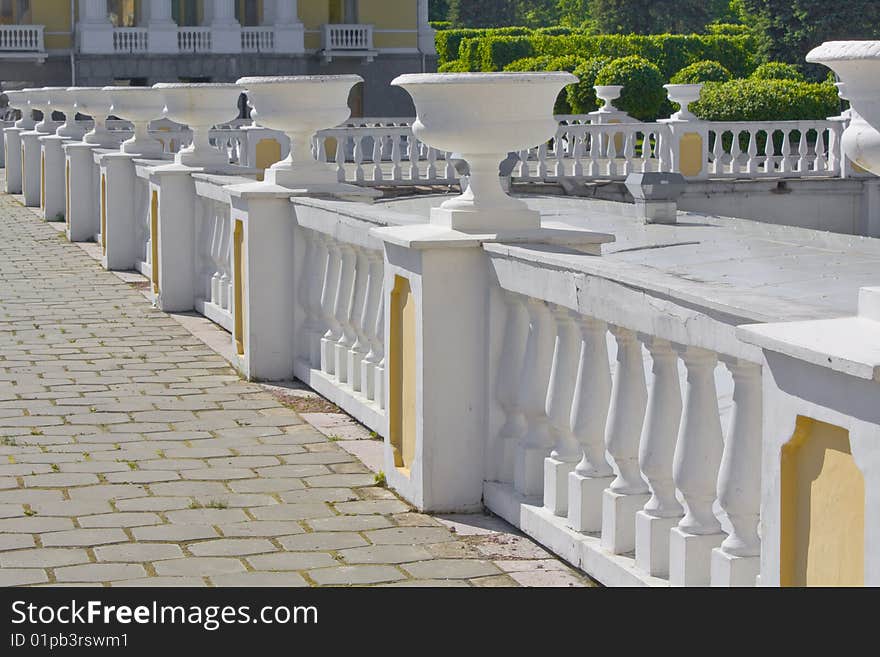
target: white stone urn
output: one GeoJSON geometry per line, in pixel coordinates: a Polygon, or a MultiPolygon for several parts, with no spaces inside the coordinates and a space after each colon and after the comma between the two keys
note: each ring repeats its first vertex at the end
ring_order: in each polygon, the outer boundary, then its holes
{"type": "Polygon", "coordinates": [[[155,89],[148,87],[123,87],[109,86],[102,88],[109,93],[112,105],[109,112],[114,116],[126,119],[134,125],[134,135],[120,146],[121,152],[145,156],[158,155],[163,153],[163,147],[161,143],[148,134],[149,122],[162,117],[165,105],[162,95],[155,89]]]}
{"type": "Polygon", "coordinates": [[[597,98],[604,102],[598,111],[604,113],[615,113],[620,111],[612,103],[621,96],[623,85],[596,85],[594,88],[597,98]]]}
{"type": "Polygon", "coordinates": [[[674,121],[694,121],[698,118],[690,111],[689,106],[700,99],[701,90],[703,86],[702,82],[694,84],[667,84],[663,86],[667,91],[667,96],[670,101],[679,105],[681,109],[671,115],[670,119],[674,121]]]}
{"type": "Polygon", "coordinates": [[[16,90],[14,91],[8,91],[4,92],[8,99],[9,106],[19,110],[21,113],[21,118],[15,122],[15,127],[24,130],[33,130],[35,123],[32,114],[32,109],[29,103],[29,90],[16,90]]]}
{"type": "Polygon", "coordinates": [[[562,72],[530,73],[501,73],[404,74],[392,81],[392,85],[404,88],[414,99],[417,117],[411,128],[418,139],[440,150],[457,153],[468,162],[470,170],[469,185],[463,194],[447,201],[432,211],[431,222],[465,232],[488,233],[509,230],[527,230],[540,228],[540,216],[522,201],[508,196],[502,189],[498,165],[512,151],[520,151],[541,144],[554,136],[559,126],[553,114],[554,103],[560,91],[578,79],[573,74],[562,72]]]}
{"type": "Polygon", "coordinates": [[[234,120],[238,114],[237,101],[242,92],[241,88],[235,84],[183,83],[159,83],[153,86],[164,99],[166,117],[176,122],[186,124],[193,131],[193,141],[190,145],[180,150],[175,156],[175,162],[186,166],[199,167],[229,164],[228,155],[210,144],[209,131],[216,125],[234,120]]]}
{"type": "Polygon", "coordinates": [[[105,123],[110,113],[111,102],[109,93],[103,87],[73,87],[69,89],[74,98],[76,111],[93,119],[94,123],[92,130],[84,135],[83,141],[98,146],[110,148],[117,146],[119,141],[106,127],[105,123]]]}
{"type": "Polygon", "coordinates": [[[51,118],[52,113],[51,104],[49,93],[53,88],[46,87],[29,90],[29,102],[31,109],[38,111],[42,113],[42,120],[33,127],[35,131],[42,134],[53,134],[58,125],[51,118]]]}
{"type": "Polygon", "coordinates": [[[808,62],[823,64],[834,70],[845,86],[845,93],[854,110],[851,123],[843,133],[842,146],[845,153],[854,163],[876,175],[880,175],[880,41],[829,41],[808,52],[806,58],[808,62]]]}
{"type": "Polygon", "coordinates": [[[364,79],[357,75],[332,75],[327,76],[247,77],[238,80],[236,84],[245,89],[254,111],[251,116],[261,126],[281,131],[289,135],[291,148],[288,157],[266,169],[265,179],[267,183],[304,189],[311,186],[338,185],[336,167],[314,160],[311,149],[312,138],[317,131],[337,126],[351,116],[348,100],[351,89],[364,79]]]}
{"type": "Polygon", "coordinates": [[[82,127],[77,124],[75,119],[76,115],[76,103],[74,95],[66,88],[61,89],[53,89],[49,92],[50,110],[65,114],[65,122],[54,132],[58,136],[73,139],[79,139],[83,133],[82,127]]]}

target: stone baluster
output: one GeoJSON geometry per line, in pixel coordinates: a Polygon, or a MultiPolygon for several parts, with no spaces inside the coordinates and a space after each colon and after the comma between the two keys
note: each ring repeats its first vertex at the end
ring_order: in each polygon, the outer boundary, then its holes
{"type": "Polygon", "coordinates": [[[326,143],[327,137],[321,134],[316,134],[313,143],[313,150],[315,159],[320,162],[327,162],[326,143]]]}
{"type": "Polygon", "coordinates": [[[714,131],[713,156],[713,162],[712,173],[719,174],[723,173],[723,159],[724,155],[723,146],[723,131],[721,130],[714,131]]]}
{"type": "Polygon", "coordinates": [[[506,305],[505,327],[499,365],[497,371],[496,397],[504,413],[504,422],[498,432],[495,443],[497,447],[489,465],[496,469],[492,475],[495,480],[511,484],[514,480],[516,447],[525,434],[527,426],[522,407],[518,404],[520,384],[519,378],[523,369],[529,325],[529,316],[522,297],[515,293],[504,293],[506,305]]]}
{"type": "Polygon", "coordinates": [[[565,144],[570,139],[570,135],[561,128],[557,133],[555,140],[555,156],[554,177],[562,177],[566,175],[565,168],[565,160],[566,152],[565,144]]]}
{"type": "Polygon", "coordinates": [[[314,265],[308,273],[310,278],[309,287],[309,303],[312,310],[311,315],[311,322],[308,327],[309,331],[309,364],[312,369],[321,369],[321,339],[327,329],[327,325],[324,316],[322,298],[325,277],[329,266],[330,255],[325,237],[317,231],[310,231],[314,250],[314,265]]]}
{"type": "Polygon", "coordinates": [[[382,148],[381,146],[383,139],[380,133],[374,133],[373,140],[373,144],[372,159],[373,165],[372,169],[373,181],[382,181],[384,177],[381,165],[382,159],[382,148]]]}
{"type": "Polygon", "coordinates": [[[677,586],[707,586],[710,582],[710,561],[712,549],[719,547],[724,537],[720,524],[713,511],[713,504],[716,497],[716,484],[723,447],[723,443],[714,374],[717,358],[713,352],[694,347],[678,347],[687,369],[687,380],[682,419],[674,455],[673,476],[677,488],[683,496],[686,514],[670,532],[670,584],[677,586]]]}
{"type": "Polygon", "coordinates": [[[618,168],[617,163],[617,144],[616,133],[609,131],[605,136],[607,143],[607,154],[608,168],[607,172],[610,179],[617,175],[618,168]]]}
{"type": "Polygon", "coordinates": [[[427,163],[426,179],[431,182],[437,178],[437,168],[436,164],[437,156],[437,151],[432,147],[427,147],[427,163]]]}
{"type": "Polygon", "coordinates": [[[354,341],[349,348],[346,356],[348,360],[347,364],[348,382],[354,391],[360,392],[362,388],[362,365],[363,359],[367,352],[367,339],[365,334],[363,320],[368,294],[371,274],[366,250],[356,246],[356,274],[353,297],[349,317],[349,323],[354,333],[354,341]]]}
{"type": "Polygon", "coordinates": [[[221,262],[222,271],[221,280],[221,306],[224,310],[231,311],[233,292],[233,285],[231,268],[232,242],[232,238],[229,215],[221,211],[219,214],[222,228],[222,234],[224,239],[223,256],[221,262]]]}
{"type": "Polygon", "coordinates": [[[341,287],[342,266],[339,244],[328,236],[325,240],[329,255],[323,283],[321,300],[322,318],[328,328],[320,341],[320,355],[321,369],[325,374],[332,375],[336,374],[335,346],[342,333],[342,331],[335,312],[338,294],[341,287]]]}
{"type": "Polygon", "coordinates": [[[632,165],[635,155],[635,133],[631,130],[627,130],[625,134],[623,154],[624,161],[623,164],[623,174],[627,175],[633,171],[632,165]]]}
{"type": "Polygon", "coordinates": [[[520,380],[520,395],[517,403],[523,408],[528,427],[517,449],[514,478],[514,485],[517,492],[528,497],[539,496],[543,491],[543,463],[552,446],[549,421],[546,412],[546,395],[550,372],[555,335],[553,319],[545,303],[530,297],[527,302],[530,324],[523,370],[520,380]]]}
{"type": "Polygon", "coordinates": [[[573,158],[572,175],[578,177],[584,175],[583,168],[583,160],[585,152],[585,144],[586,134],[581,130],[570,133],[573,139],[572,158],[573,158]]]}
{"type": "Polygon", "coordinates": [[[385,294],[380,295],[380,301],[377,319],[376,335],[379,337],[376,344],[377,350],[376,356],[377,360],[374,372],[374,387],[375,401],[382,410],[386,409],[385,386],[385,360],[384,337],[385,315],[384,310],[385,294]]]}
{"type": "Polygon", "coordinates": [[[363,135],[355,133],[352,138],[353,142],[354,178],[358,182],[363,182],[365,178],[363,164],[363,135]]]}
{"type": "Polygon", "coordinates": [[[826,144],[825,135],[826,131],[823,129],[816,129],[815,156],[813,170],[817,172],[822,171],[826,171],[833,174],[838,173],[837,169],[837,158],[834,149],[834,145],[837,133],[832,129],[828,130],[828,149],[826,158],[826,144]]]}
{"type": "Polygon", "coordinates": [[[758,169],[757,157],[758,151],[757,141],[758,135],[758,131],[753,129],[748,130],[749,140],[747,151],[746,172],[750,174],[756,173],[758,169]]]}
{"type": "Polygon", "coordinates": [[[420,157],[419,153],[418,142],[414,136],[410,133],[407,138],[409,163],[409,170],[408,181],[418,180],[419,176],[418,166],[420,157]]]}
{"type": "Polygon", "coordinates": [[[728,435],[723,449],[717,485],[717,494],[720,507],[726,513],[732,529],[719,548],[712,551],[711,585],[728,586],[754,586],[759,570],[761,543],[758,535],[761,489],[762,407],[761,366],[736,358],[725,363],[734,379],[733,408],[728,435]]]}
{"type": "Polygon", "coordinates": [[[613,472],[606,458],[605,449],[605,431],[611,396],[612,383],[608,356],[607,337],[607,325],[603,321],[581,316],[579,322],[581,343],[570,420],[571,429],[582,450],[582,458],[569,477],[568,510],[568,524],[575,530],[585,532],[596,532],[601,530],[603,493],[613,479],[613,472]]]}
{"type": "Polygon", "coordinates": [[[808,131],[805,129],[800,130],[800,137],[798,145],[798,160],[796,170],[801,173],[805,173],[809,172],[809,146],[807,136],[808,131]]]}
{"type": "MultiPolygon", "coordinates": [[[[221,265],[223,254],[223,243],[222,218],[216,213],[212,212],[210,215],[210,221],[212,225],[211,256],[214,271],[211,277],[211,291],[209,300],[213,304],[219,307],[221,306],[221,265]]],[[[152,250],[148,249],[148,255],[152,250]]]]}
{"type": "Polygon", "coordinates": [[[617,370],[614,382],[606,432],[606,449],[613,460],[617,476],[603,494],[602,547],[616,554],[632,551],[635,545],[635,515],[649,499],[648,487],[641,475],[638,462],[639,445],[647,403],[647,394],[642,347],[633,331],[616,326],[611,329],[617,343],[617,370]]]}
{"type": "Polygon", "coordinates": [[[364,320],[365,332],[369,342],[369,350],[363,361],[361,373],[361,391],[370,401],[377,401],[375,384],[377,365],[381,359],[383,337],[380,324],[382,320],[379,316],[382,311],[382,302],[384,279],[384,264],[383,253],[376,251],[367,251],[370,271],[370,279],[368,301],[364,310],[364,320]]]}
{"type": "Polygon", "coordinates": [[[600,174],[600,159],[602,156],[602,149],[603,141],[599,126],[597,126],[588,133],[590,142],[589,155],[588,176],[595,177],[600,174]]]}
{"type": "Polygon", "coordinates": [[[392,165],[391,176],[390,180],[395,182],[402,181],[402,176],[401,163],[402,159],[401,148],[401,138],[398,134],[393,134],[392,141],[391,157],[392,165]]]}
{"type": "Polygon", "coordinates": [[[736,129],[731,130],[732,137],[731,148],[730,152],[731,164],[730,172],[732,175],[740,172],[740,166],[739,159],[742,153],[740,145],[740,130],[736,129]]]}
{"type": "Polygon", "coordinates": [[[347,355],[349,350],[354,343],[354,332],[351,322],[351,307],[353,302],[357,260],[354,248],[350,244],[341,243],[339,246],[341,262],[340,283],[337,293],[334,314],[339,327],[339,334],[336,340],[334,357],[336,369],[335,373],[338,383],[345,383],[349,381],[347,368],[348,360],[347,355]]]}
{"type": "Polygon", "coordinates": [[[554,445],[549,457],[544,459],[544,506],[557,516],[566,517],[568,512],[568,476],[580,460],[582,454],[580,446],[571,429],[571,412],[576,382],[580,336],[570,311],[555,305],[551,310],[557,328],[546,400],[545,411],[549,419],[554,439],[554,445]]]}
{"type": "Polygon", "coordinates": [[[337,180],[340,182],[346,182],[346,174],[345,165],[346,161],[345,150],[345,144],[347,137],[342,134],[338,134],[336,137],[336,148],[335,159],[337,174],[337,180]]]}
{"type": "MultiPolygon", "coordinates": [[[[776,155],[775,154],[775,145],[773,141],[774,130],[769,129],[764,131],[765,136],[765,140],[761,156],[761,161],[757,164],[756,168],[758,172],[763,172],[769,174],[773,173],[775,170],[776,155]]],[[[785,131],[781,131],[784,139],[785,137],[785,131]]]]}
{"type": "Polygon", "coordinates": [[[299,229],[298,233],[303,243],[303,254],[302,263],[298,272],[299,288],[297,296],[299,305],[303,316],[303,320],[299,336],[298,354],[301,361],[310,362],[311,358],[311,339],[310,332],[314,319],[315,310],[311,302],[312,273],[316,268],[316,253],[314,231],[307,229],[299,229]]]}
{"type": "Polygon", "coordinates": [[[636,567],[655,577],[667,577],[669,564],[669,532],[679,521],[683,514],[683,508],[677,499],[672,474],[674,452],[681,419],[682,403],[677,355],[668,341],[640,334],[639,338],[645,344],[652,357],[652,376],[645,420],[639,450],[639,465],[650,487],[651,497],[636,517],[635,535],[636,567]]]}
{"type": "Polygon", "coordinates": [[[541,143],[537,149],[537,159],[538,163],[537,170],[537,177],[540,179],[545,179],[549,173],[549,168],[547,162],[547,143],[541,143]]]}

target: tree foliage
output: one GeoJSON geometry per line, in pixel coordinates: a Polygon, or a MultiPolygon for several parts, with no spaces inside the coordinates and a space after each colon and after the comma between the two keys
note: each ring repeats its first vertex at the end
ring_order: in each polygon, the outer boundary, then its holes
{"type": "MultiPolygon", "coordinates": [[[[840,39],[870,39],[880,37],[880,1],[871,0],[735,0],[734,5],[738,7],[744,22],[752,25],[764,37],[761,42],[763,54],[770,59],[802,65],[808,51],[824,41],[840,39]]],[[[815,77],[824,77],[824,73],[818,68],[812,68],[815,77]]]]}

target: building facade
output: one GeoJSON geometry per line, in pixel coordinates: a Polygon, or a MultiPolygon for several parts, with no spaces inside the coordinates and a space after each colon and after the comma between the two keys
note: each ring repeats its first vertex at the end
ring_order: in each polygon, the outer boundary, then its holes
{"type": "Polygon", "coordinates": [[[428,23],[428,0],[0,0],[0,78],[6,86],[29,86],[130,84],[147,85],[162,81],[224,82],[248,75],[359,74],[366,80],[352,94],[353,115],[376,116],[410,115],[413,111],[407,94],[387,84],[400,73],[435,70],[434,34],[428,23]]]}

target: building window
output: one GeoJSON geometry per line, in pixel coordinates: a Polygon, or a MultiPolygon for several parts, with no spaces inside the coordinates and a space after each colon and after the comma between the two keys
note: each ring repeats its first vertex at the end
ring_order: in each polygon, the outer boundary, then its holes
{"type": "Polygon", "coordinates": [[[198,0],[173,0],[172,7],[172,15],[175,22],[180,26],[197,26],[202,24],[203,20],[203,10],[202,3],[198,0]]]}
{"type": "Polygon", "coordinates": [[[134,27],[137,23],[137,8],[135,0],[108,0],[107,4],[108,18],[115,27],[134,27]]]}
{"type": "Polygon", "coordinates": [[[30,0],[0,0],[0,24],[28,24],[32,22],[30,0]]]}
{"type": "Polygon", "coordinates": [[[260,8],[261,2],[258,0],[237,0],[236,5],[236,18],[242,26],[256,26],[261,24],[262,18],[260,8]]]}
{"type": "Polygon", "coordinates": [[[329,0],[329,20],[330,24],[354,24],[358,23],[358,15],[357,0],[329,0]]]}

